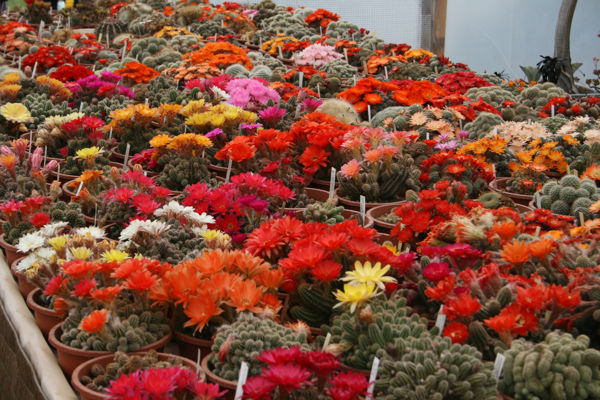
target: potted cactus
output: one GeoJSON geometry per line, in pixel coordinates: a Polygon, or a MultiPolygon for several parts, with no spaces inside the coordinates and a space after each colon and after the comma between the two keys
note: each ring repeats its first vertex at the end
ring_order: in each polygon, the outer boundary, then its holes
{"type": "Polygon", "coordinates": [[[103,262],[77,260],[69,261],[61,265],[59,274],[49,281],[45,289],[46,293],[64,301],[65,306],[68,310],[68,316],[64,322],[53,327],[49,334],[50,344],[56,349],[60,367],[69,375],[77,366],[86,360],[115,351],[132,352],[163,348],[170,338],[171,334],[166,314],[166,310],[152,306],[149,297],[151,289],[157,284],[170,265],[147,259],[127,259],[128,254],[115,250],[103,254],[103,262]]]}
{"type": "Polygon", "coordinates": [[[587,220],[592,219],[598,215],[589,209],[592,204],[600,199],[600,190],[592,179],[584,178],[580,178],[575,175],[566,175],[558,181],[553,180],[548,182],[537,192],[530,204],[532,207],[550,210],[554,213],[565,216],[571,216],[583,220],[587,220]]]}

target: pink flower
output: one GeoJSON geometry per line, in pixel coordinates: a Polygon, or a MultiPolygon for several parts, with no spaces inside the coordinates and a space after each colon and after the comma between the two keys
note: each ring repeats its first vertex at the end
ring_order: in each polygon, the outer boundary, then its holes
{"type": "Polygon", "coordinates": [[[282,108],[276,106],[272,106],[258,112],[260,117],[268,126],[273,127],[283,118],[286,113],[286,110],[282,108]]]}
{"type": "Polygon", "coordinates": [[[361,163],[354,159],[353,159],[349,161],[349,162],[342,166],[340,171],[342,175],[346,177],[347,178],[353,178],[357,177],[360,172],[361,163]]]}
{"type": "Polygon", "coordinates": [[[431,263],[424,267],[422,271],[423,277],[428,280],[432,282],[437,282],[443,279],[451,273],[450,269],[447,263],[443,262],[439,262],[437,263],[431,263]]]}

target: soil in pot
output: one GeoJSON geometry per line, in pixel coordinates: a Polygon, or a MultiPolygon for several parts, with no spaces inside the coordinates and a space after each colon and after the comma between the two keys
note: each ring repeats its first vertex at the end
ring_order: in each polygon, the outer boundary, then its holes
{"type": "MultiPolygon", "coordinates": [[[[93,367],[100,366],[104,367],[113,362],[115,358],[115,354],[109,354],[107,355],[98,357],[88,360],[77,367],[73,372],[71,379],[72,386],[79,394],[81,400],[105,400],[110,398],[107,394],[93,390],[85,385],[86,377],[90,377],[91,372],[93,367]]],[[[171,354],[163,353],[155,353],[159,361],[177,361],[177,364],[182,366],[188,369],[196,371],[197,367],[196,363],[183,357],[171,354]]],[[[148,353],[142,352],[127,354],[130,355],[143,356],[148,353]]]]}
{"type": "MultiPolygon", "coordinates": [[[[62,334],[62,322],[53,327],[50,331],[48,336],[48,340],[52,347],[56,349],[58,361],[61,368],[66,375],[71,375],[77,366],[93,358],[106,355],[112,354],[112,352],[104,351],[99,351],[83,350],[68,346],[59,341],[62,334]]],[[[159,351],[163,350],[165,345],[170,341],[172,334],[170,333],[157,341],[141,348],[140,351],[144,351],[155,350],[159,351]]]]}
{"type": "Polygon", "coordinates": [[[41,300],[42,296],[42,291],[38,287],[35,290],[31,291],[27,297],[26,302],[28,306],[33,312],[36,323],[46,338],[47,338],[52,327],[63,321],[63,318],[58,315],[54,310],[43,305],[41,300]]]}

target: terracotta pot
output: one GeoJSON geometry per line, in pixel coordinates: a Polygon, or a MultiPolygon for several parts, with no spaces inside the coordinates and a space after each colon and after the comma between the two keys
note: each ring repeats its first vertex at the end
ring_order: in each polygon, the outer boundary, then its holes
{"type": "MultiPolygon", "coordinates": [[[[53,327],[49,332],[48,339],[52,347],[56,349],[58,361],[61,368],[65,374],[70,375],[72,374],[76,367],[88,360],[97,357],[112,354],[111,352],[105,351],[95,351],[78,349],[65,345],[59,340],[62,333],[62,322],[53,327]]],[[[156,350],[160,352],[164,347],[170,340],[173,334],[169,333],[159,340],[149,345],[142,347],[140,351],[156,350]]]]}
{"type": "Polygon", "coordinates": [[[216,173],[218,177],[219,176],[220,176],[224,178],[226,177],[227,169],[227,167],[219,166],[220,165],[209,164],[208,167],[209,171],[212,171],[216,173]]]}
{"type": "MultiPolygon", "coordinates": [[[[73,387],[80,395],[80,400],[108,400],[110,395],[94,391],[86,387],[81,381],[83,377],[88,376],[93,366],[97,364],[105,366],[114,361],[114,354],[108,354],[108,355],[96,357],[81,364],[73,371],[71,378],[71,383],[73,387]]],[[[197,367],[196,363],[183,357],[165,353],[158,353],[157,355],[159,360],[166,361],[174,359],[178,360],[188,369],[196,371],[197,367]]],[[[135,353],[131,353],[131,355],[143,355],[145,352],[137,352],[135,353]]]]}
{"type": "Polygon", "coordinates": [[[520,214],[526,214],[532,212],[533,212],[533,208],[529,206],[520,204],[515,204],[515,207],[520,214]]]}
{"type": "Polygon", "coordinates": [[[117,162],[123,163],[125,155],[121,153],[120,153],[115,150],[110,155],[109,160],[117,162]]]}
{"type": "Polygon", "coordinates": [[[16,247],[8,243],[4,240],[4,234],[0,235],[0,245],[4,250],[6,257],[6,261],[9,266],[16,260],[21,257],[25,256],[25,254],[24,254],[19,251],[18,251],[16,247]]]}
{"type": "Polygon", "coordinates": [[[329,200],[329,192],[325,190],[321,189],[317,189],[309,187],[303,189],[305,193],[308,198],[316,201],[321,202],[327,201],[328,198],[329,200]]]}
{"type": "MultiPolygon", "coordinates": [[[[65,195],[69,197],[73,197],[77,194],[76,193],[78,186],[79,185],[75,184],[75,179],[78,177],[73,177],[73,178],[66,181],[62,186],[64,196],[65,195]]],[[[69,177],[71,177],[70,174],[69,177]]],[[[62,173],[61,176],[62,178],[62,173]]]]}
{"type": "Polygon", "coordinates": [[[510,178],[497,178],[490,182],[489,186],[490,190],[501,194],[512,199],[515,203],[524,205],[528,205],[531,200],[533,199],[533,195],[527,195],[510,192],[506,191],[506,187],[508,182],[510,178]]]}
{"type": "Polygon", "coordinates": [[[368,379],[370,376],[370,370],[360,369],[354,368],[347,365],[343,363],[340,363],[340,369],[346,372],[353,372],[361,374],[367,377],[368,379]]]}
{"type": "MultiPolygon", "coordinates": [[[[310,187],[314,187],[319,189],[328,190],[330,185],[330,181],[329,180],[325,180],[313,178],[310,183],[310,187]]],[[[335,186],[337,187],[338,186],[338,182],[336,180],[335,186]]]]}
{"type": "Polygon", "coordinates": [[[375,228],[379,231],[385,233],[389,233],[393,228],[396,224],[385,222],[379,218],[383,216],[392,212],[399,205],[395,204],[388,204],[385,205],[374,207],[368,210],[366,214],[368,218],[369,216],[374,222],[375,228]]]}
{"type": "Polygon", "coordinates": [[[206,374],[207,380],[217,384],[221,387],[229,390],[222,398],[225,400],[231,400],[234,398],[235,392],[237,386],[237,382],[227,380],[220,377],[213,373],[210,367],[209,363],[209,359],[212,355],[212,352],[203,358],[201,365],[203,372],[206,374]]]}
{"type": "MultiPolygon", "coordinates": [[[[338,198],[340,204],[345,206],[346,208],[359,211],[360,209],[360,202],[351,200],[340,195],[340,188],[335,189],[335,194],[338,198]]],[[[396,201],[398,202],[370,203],[368,202],[364,205],[367,211],[372,208],[379,206],[386,205],[393,205],[397,206],[399,204],[403,201],[396,201]]]]}
{"type": "Polygon", "coordinates": [[[179,331],[174,331],[173,335],[175,341],[178,345],[180,355],[187,358],[191,360],[196,360],[198,356],[198,350],[200,350],[201,355],[205,355],[211,352],[212,341],[210,340],[196,338],[179,331]]]}
{"type": "Polygon", "coordinates": [[[54,310],[40,305],[38,301],[42,293],[41,289],[37,288],[35,290],[31,291],[27,297],[26,302],[28,306],[33,312],[36,323],[46,338],[47,338],[52,327],[63,321],[64,318],[58,316],[54,310]]]}
{"type": "Polygon", "coordinates": [[[26,299],[30,292],[36,289],[37,287],[30,283],[23,274],[17,272],[16,265],[25,257],[21,257],[12,262],[10,268],[11,268],[11,272],[17,279],[19,290],[24,299],[26,299]]]}
{"type": "Polygon", "coordinates": [[[6,221],[2,219],[0,219],[0,235],[4,234],[3,233],[3,226],[6,221]]]}
{"type": "MultiPolygon", "coordinates": [[[[344,209],[342,212],[342,216],[346,219],[355,219],[360,222],[360,212],[354,210],[350,210],[344,209]]],[[[298,219],[303,219],[303,214],[306,209],[304,208],[287,208],[286,211],[292,212],[298,219]]],[[[374,226],[374,222],[372,218],[367,213],[365,216],[365,221],[364,228],[371,228],[374,226]]]]}

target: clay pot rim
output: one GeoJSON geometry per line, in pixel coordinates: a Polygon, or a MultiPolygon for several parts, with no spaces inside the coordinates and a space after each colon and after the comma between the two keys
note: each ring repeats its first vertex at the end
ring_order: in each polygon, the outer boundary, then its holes
{"type": "MultiPolygon", "coordinates": [[[[374,226],[374,220],[367,212],[365,215],[365,223],[363,227],[366,228],[373,228],[374,226]]],[[[301,214],[307,208],[287,208],[286,206],[285,211],[289,211],[301,214]]],[[[360,216],[360,212],[355,210],[344,208],[343,213],[350,213],[356,216],[360,216]]],[[[345,219],[347,218],[346,216],[345,219]]]]}
{"type": "Polygon", "coordinates": [[[370,370],[362,369],[355,368],[348,365],[340,361],[340,367],[342,370],[358,373],[368,377],[370,376],[370,370]]]}
{"type": "MultiPolygon", "coordinates": [[[[114,353],[107,351],[84,350],[71,347],[61,342],[57,333],[59,329],[62,334],[62,326],[63,322],[62,321],[53,326],[48,335],[48,340],[52,347],[58,350],[59,348],[63,353],[80,357],[91,357],[89,356],[97,357],[114,353]]],[[[172,337],[172,333],[170,332],[158,340],[139,349],[140,352],[162,347],[168,343],[172,337]]]]}
{"type": "MultiPolygon", "coordinates": [[[[94,398],[101,399],[109,399],[109,395],[104,393],[95,391],[90,389],[81,382],[80,377],[85,369],[91,369],[92,366],[98,363],[106,365],[114,359],[116,353],[112,353],[96,357],[95,357],[77,366],[73,371],[71,375],[71,383],[74,389],[80,394],[85,396],[90,399],[94,398]]],[[[197,369],[196,363],[184,357],[172,354],[161,352],[157,352],[158,360],[169,359],[175,359],[179,360],[189,369],[199,372],[197,369]]],[[[129,356],[134,355],[144,355],[149,351],[139,351],[137,352],[127,353],[129,356]]]]}
{"type": "Polygon", "coordinates": [[[212,344],[212,341],[208,339],[203,339],[192,336],[178,330],[174,330],[173,333],[173,338],[177,340],[184,340],[189,343],[196,345],[201,345],[212,344]]]}
{"type": "Polygon", "coordinates": [[[490,182],[489,187],[492,191],[505,195],[509,197],[518,199],[523,200],[531,200],[535,197],[533,195],[529,195],[521,194],[516,193],[507,191],[498,186],[498,184],[504,184],[504,188],[506,183],[510,178],[506,177],[502,177],[500,178],[496,178],[490,182]]]}
{"type": "MultiPolygon", "coordinates": [[[[391,212],[398,207],[398,204],[386,204],[374,207],[367,210],[366,215],[374,221],[375,225],[390,230],[394,228],[395,224],[386,222],[380,219],[374,215],[381,210],[385,210],[387,214],[387,212],[391,212]]],[[[386,215],[384,213],[379,215],[386,215]]],[[[404,203],[403,201],[399,203],[404,203]]]]}
{"type": "Polygon", "coordinates": [[[43,292],[40,288],[36,288],[28,294],[26,299],[26,303],[30,309],[34,310],[34,311],[44,315],[58,317],[57,313],[52,309],[45,307],[41,305],[36,302],[34,297],[43,292]]]}
{"type": "Polygon", "coordinates": [[[0,235],[0,247],[16,252],[19,254],[24,254],[19,251],[18,251],[17,247],[6,242],[4,233],[0,235]]]}
{"type": "Polygon", "coordinates": [[[207,378],[215,383],[217,383],[222,387],[226,389],[233,390],[237,389],[237,382],[231,381],[225,379],[220,377],[214,373],[212,371],[209,366],[209,361],[210,357],[215,353],[211,352],[202,359],[201,365],[202,371],[206,374],[207,378]]]}
{"type": "MultiPolygon", "coordinates": [[[[341,188],[339,187],[335,189],[335,196],[339,198],[340,203],[345,204],[356,207],[360,207],[360,202],[351,200],[340,195],[341,188]]],[[[399,199],[399,201],[389,202],[376,202],[374,203],[366,202],[365,205],[367,209],[385,205],[398,205],[404,201],[399,199]]]]}

